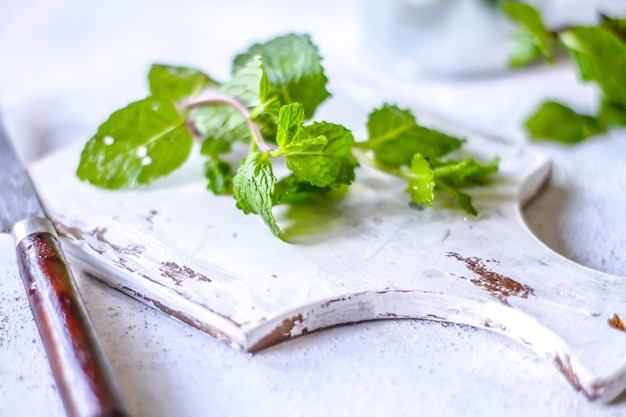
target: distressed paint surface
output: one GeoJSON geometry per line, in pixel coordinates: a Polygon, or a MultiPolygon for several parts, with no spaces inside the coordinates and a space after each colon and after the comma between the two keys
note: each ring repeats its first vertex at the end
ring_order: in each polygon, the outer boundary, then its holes
{"type": "Polygon", "coordinates": [[[610,401],[626,386],[626,347],[624,331],[617,331],[614,317],[621,308],[626,286],[622,279],[583,268],[549,251],[530,234],[521,219],[520,206],[532,197],[549,175],[550,161],[540,154],[442,126],[443,130],[469,137],[469,152],[481,159],[501,156],[501,170],[494,185],[471,191],[479,216],[474,219],[440,201],[434,208],[421,211],[411,207],[403,193],[405,185],[382,174],[360,169],[357,182],[338,204],[276,209],[274,214],[292,243],[286,244],[273,237],[259,218],[238,212],[231,197],[215,197],[205,190],[201,160],[193,160],[172,177],[136,191],[104,191],[79,182],[73,175],[80,149],[73,148],[33,165],[31,175],[59,232],[67,240],[66,251],[90,273],[135,298],[240,350],[255,351],[315,330],[340,324],[376,319],[415,318],[458,323],[496,331],[528,345],[541,356],[554,363],[575,388],[588,397],[610,401]],[[59,174],[53,179],[46,174],[53,169],[59,174]]]}

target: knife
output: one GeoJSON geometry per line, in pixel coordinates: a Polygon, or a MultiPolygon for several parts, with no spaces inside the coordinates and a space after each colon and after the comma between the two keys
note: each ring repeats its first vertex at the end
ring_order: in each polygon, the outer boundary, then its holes
{"type": "Polygon", "coordinates": [[[52,372],[59,393],[68,417],[127,417],[131,414],[78,290],[61,248],[58,236],[52,224],[46,216],[30,179],[7,135],[0,119],[0,231],[12,232],[16,246],[18,267],[52,372]]]}

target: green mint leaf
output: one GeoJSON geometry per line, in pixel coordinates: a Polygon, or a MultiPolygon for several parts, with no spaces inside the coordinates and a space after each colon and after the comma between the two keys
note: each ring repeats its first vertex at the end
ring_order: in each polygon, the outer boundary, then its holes
{"type": "Polygon", "coordinates": [[[233,185],[233,173],[230,164],[216,157],[209,157],[205,163],[205,177],[208,181],[207,184],[207,188],[217,195],[224,195],[232,193],[233,185]]]}
{"type": "MultiPolygon", "coordinates": [[[[243,115],[231,105],[223,103],[213,103],[194,109],[191,113],[191,118],[198,132],[207,140],[214,141],[218,140],[230,143],[237,141],[247,142],[250,138],[250,132],[243,115]]],[[[262,98],[268,102],[272,102],[273,98],[269,94],[264,86],[267,82],[263,65],[259,57],[255,56],[237,70],[231,79],[223,83],[215,92],[236,99],[243,105],[249,108],[263,105],[262,98]]],[[[268,134],[273,135],[276,128],[260,115],[257,116],[258,121],[266,120],[268,126],[262,126],[268,134]]],[[[208,155],[212,154],[203,144],[202,153],[208,155]]]]}
{"type": "Polygon", "coordinates": [[[218,83],[199,70],[191,68],[158,64],[153,64],[148,75],[150,94],[155,97],[165,100],[178,101],[186,97],[195,96],[208,86],[217,86],[218,83]]]}
{"type": "Polygon", "coordinates": [[[133,103],[115,112],[98,128],[97,132],[87,143],[82,152],[77,174],[80,179],[101,187],[114,189],[135,187],[140,184],[146,184],[161,176],[167,175],[183,164],[190,154],[192,143],[192,137],[186,127],[186,117],[178,113],[172,102],[150,97],[133,103]]]}
{"type": "Polygon", "coordinates": [[[437,187],[439,190],[449,194],[454,198],[458,206],[462,208],[466,212],[472,215],[476,216],[477,212],[472,204],[470,196],[464,193],[457,188],[448,184],[446,181],[437,181],[437,187]]]}
{"type": "Polygon", "coordinates": [[[410,168],[402,173],[402,177],[406,179],[409,184],[405,191],[410,195],[412,201],[417,204],[431,206],[434,198],[434,190],[435,184],[434,177],[434,173],[429,162],[420,154],[415,154],[412,159],[410,168]]]}
{"type": "Polygon", "coordinates": [[[393,105],[385,104],[382,108],[374,110],[369,116],[367,122],[368,140],[360,145],[365,148],[373,151],[376,160],[381,163],[393,167],[410,166],[413,156],[418,153],[427,158],[439,158],[462,146],[462,140],[428,128],[418,125],[414,116],[409,110],[405,110],[393,105]]]}
{"type": "Polygon", "coordinates": [[[263,65],[261,69],[263,69],[259,87],[259,95],[260,103],[252,109],[250,118],[264,125],[268,125],[270,120],[274,129],[273,133],[275,136],[275,126],[274,121],[278,116],[281,105],[277,97],[276,97],[274,88],[271,84],[263,65]]]}
{"type": "Polygon", "coordinates": [[[463,186],[467,185],[480,184],[484,183],[489,176],[497,171],[499,167],[499,158],[495,158],[491,161],[487,163],[481,163],[471,158],[467,158],[459,161],[452,161],[438,162],[433,164],[434,168],[434,175],[437,180],[445,180],[446,183],[458,186],[463,186]]]}
{"type": "Polygon", "coordinates": [[[514,67],[528,64],[543,56],[548,62],[552,62],[554,58],[554,50],[555,46],[554,35],[548,31],[538,10],[528,4],[520,2],[505,2],[500,5],[501,10],[513,21],[520,27],[521,35],[515,39],[517,43],[510,61],[510,65],[514,67]]]}
{"type": "Polygon", "coordinates": [[[265,43],[252,45],[245,53],[239,55],[234,59],[233,68],[234,74],[254,57],[260,56],[265,68],[269,82],[273,89],[273,93],[278,99],[281,105],[298,102],[302,104],[307,120],[312,117],[316,109],[330,94],[326,88],[327,81],[321,62],[321,58],[317,47],[308,35],[289,34],[289,35],[277,37],[265,43]]]}
{"type": "Polygon", "coordinates": [[[271,91],[269,90],[266,71],[260,56],[256,55],[248,60],[234,71],[231,79],[223,83],[218,89],[219,92],[232,96],[251,108],[258,105],[262,102],[262,98],[268,101],[272,96],[271,91]]]}
{"type": "Polygon", "coordinates": [[[560,103],[552,101],[542,103],[541,107],[524,123],[532,138],[539,140],[546,139],[568,144],[572,144],[577,143],[595,134],[602,133],[605,129],[599,121],[593,117],[579,114],[570,108],[560,103]]]}
{"type": "Polygon", "coordinates": [[[250,132],[242,115],[235,109],[229,105],[225,104],[212,104],[197,108],[191,111],[191,118],[195,127],[201,136],[205,138],[201,149],[201,153],[207,155],[211,155],[214,150],[218,149],[229,150],[232,143],[237,141],[246,142],[250,140],[250,132]],[[219,145],[214,142],[224,142],[219,145]],[[205,145],[207,141],[211,142],[205,145]]]}
{"type": "Polygon", "coordinates": [[[274,204],[287,204],[298,203],[308,201],[316,197],[324,195],[333,189],[329,187],[317,187],[306,181],[301,181],[294,175],[289,175],[276,183],[274,195],[275,195],[275,199],[274,204]]]}
{"type": "Polygon", "coordinates": [[[301,129],[302,129],[305,117],[304,111],[302,105],[298,103],[282,106],[279,112],[277,123],[277,129],[276,142],[281,148],[288,147],[295,138],[301,129]]]}
{"type": "Polygon", "coordinates": [[[267,157],[267,154],[253,152],[243,161],[237,172],[233,180],[233,193],[237,203],[237,207],[242,210],[247,214],[251,213],[260,215],[273,234],[283,240],[285,240],[285,236],[279,227],[272,213],[274,191],[276,179],[273,173],[272,166],[267,157]]]}
{"type": "Polygon", "coordinates": [[[230,152],[232,148],[232,144],[231,141],[210,137],[202,142],[200,153],[204,155],[211,156],[217,156],[217,155],[230,152]]]}
{"type": "Polygon", "coordinates": [[[514,40],[513,49],[509,58],[509,66],[512,68],[519,68],[538,62],[544,55],[535,38],[532,34],[520,32],[521,33],[515,34],[514,40]]]}
{"type": "Polygon", "coordinates": [[[310,125],[303,126],[304,110],[299,102],[281,107],[278,119],[277,143],[280,147],[281,154],[285,156],[288,169],[292,171],[301,181],[307,181],[317,187],[326,187],[337,188],[343,185],[350,185],[354,180],[354,168],[358,165],[351,151],[354,140],[351,132],[343,126],[324,122],[316,122],[310,125]]]}
{"type": "Polygon", "coordinates": [[[620,18],[616,19],[605,15],[601,15],[601,26],[609,30],[619,37],[622,41],[626,41],[626,18],[620,18]]]}
{"type": "Polygon", "coordinates": [[[602,103],[599,113],[598,118],[601,124],[608,126],[626,126],[626,107],[619,104],[613,103],[605,99],[602,103]]]}
{"type": "Polygon", "coordinates": [[[604,95],[610,101],[626,107],[626,45],[616,34],[602,27],[595,26],[577,27],[568,30],[561,35],[561,39],[575,61],[581,78],[585,81],[589,81],[597,83],[604,95]]]}

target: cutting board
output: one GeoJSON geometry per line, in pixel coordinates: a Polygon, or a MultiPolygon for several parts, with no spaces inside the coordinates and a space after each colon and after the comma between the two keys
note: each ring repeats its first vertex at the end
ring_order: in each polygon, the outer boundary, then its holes
{"type": "Polygon", "coordinates": [[[535,194],[550,174],[550,159],[528,147],[517,147],[423,118],[426,124],[468,139],[467,153],[483,161],[499,155],[501,169],[491,186],[468,190],[478,211],[478,217],[469,216],[442,198],[431,208],[421,210],[410,205],[404,182],[366,168],[357,169],[357,181],[345,195],[315,204],[276,208],[274,214],[289,239],[289,244],[276,239],[259,218],[237,210],[232,197],[215,196],[206,190],[201,157],[194,157],[174,175],[134,191],[106,191],[78,181],[74,174],[81,148],[75,146],[33,164],[30,171],[47,210],[64,241],[65,250],[76,265],[127,294],[238,349],[254,352],[294,337],[331,326],[368,320],[412,318],[458,323],[502,333],[528,346],[542,357],[554,363],[575,388],[591,399],[612,400],[626,387],[626,336],[620,318],[626,319],[626,280],[581,267],[550,251],[529,232],[520,214],[521,206],[535,194]]]}

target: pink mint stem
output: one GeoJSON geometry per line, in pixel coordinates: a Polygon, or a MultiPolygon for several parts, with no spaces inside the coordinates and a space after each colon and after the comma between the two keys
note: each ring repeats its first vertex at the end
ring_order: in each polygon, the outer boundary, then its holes
{"type": "Polygon", "coordinates": [[[250,118],[251,113],[247,106],[235,98],[226,94],[211,92],[208,93],[205,93],[181,102],[178,107],[179,110],[196,107],[204,105],[219,104],[225,104],[230,106],[239,112],[243,117],[250,131],[252,137],[260,152],[268,152],[272,150],[265,141],[257,124],[252,120],[250,118]]]}

